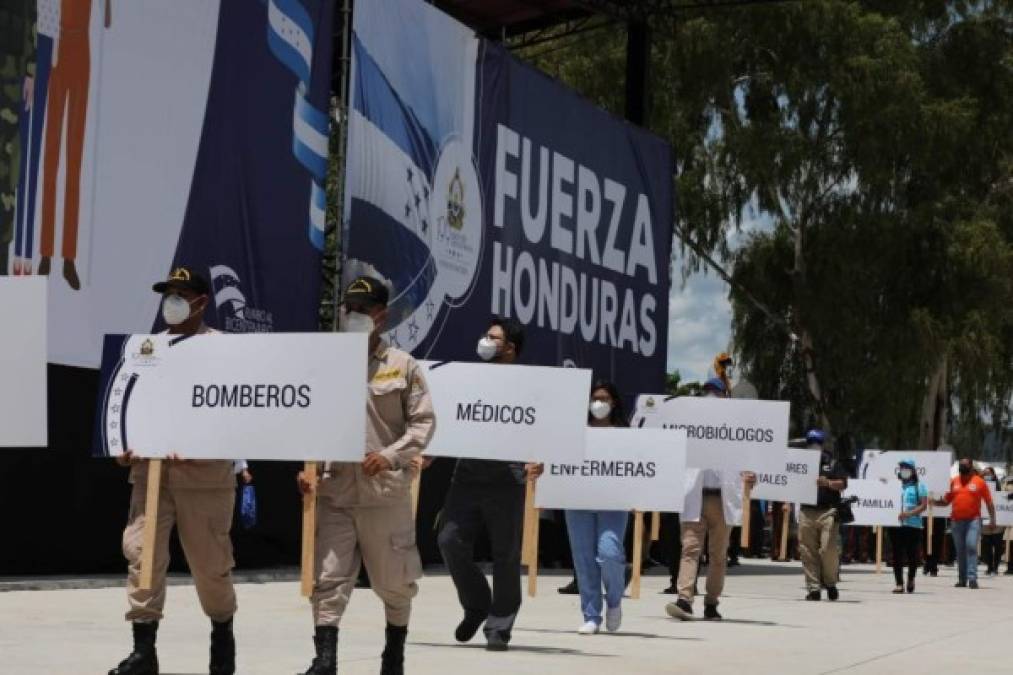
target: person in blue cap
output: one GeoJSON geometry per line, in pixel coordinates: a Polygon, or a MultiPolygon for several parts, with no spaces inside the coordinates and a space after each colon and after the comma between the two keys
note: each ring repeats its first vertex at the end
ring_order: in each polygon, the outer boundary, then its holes
{"type": "Polygon", "coordinates": [[[899,527],[890,528],[889,533],[893,555],[893,568],[896,585],[893,593],[902,595],[905,591],[903,571],[906,564],[908,568],[906,589],[908,593],[914,593],[916,572],[918,565],[918,549],[923,527],[921,513],[927,509],[928,495],[926,487],[919,481],[915,461],[909,457],[899,462],[897,474],[902,486],[901,493],[901,511],[898,517],[899,527]]]}
{"type": "Polygon", "coordinates": [[[841,504],[841,493],[847,486],[847,476],[826,445],[826,434],[818,428],[807,431],[806,440],[808,449],[821,450],[820,472],[817,481],[817,505],[804,505],[800,507],[799,532],[799,543],[808,592],[806,600],[820,601],[823,587],[827,589],[828,600],[835,601],[840,597],[837,587],[839,575],[839,525],[836,508],[841,504]]]}

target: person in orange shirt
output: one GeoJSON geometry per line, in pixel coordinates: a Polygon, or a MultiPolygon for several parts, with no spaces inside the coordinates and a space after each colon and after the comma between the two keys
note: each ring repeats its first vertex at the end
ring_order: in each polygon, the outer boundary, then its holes
{"type": "Polygon", "coordinates": [[[940,506],[951,504],[951,529],[956,551],[959,575],[956,587],[978,588],[977,577],[977,550],[981,529],[981,507],[983,500],[987,506],[990,518],[990,525],[994,527],[996,522],[996,515],[990,491],[984,480],[975,473],[972,460],[968,458],[960,459],[958,467],[959,475],[951,480],[950,489],[936,504],[940,506]]]}

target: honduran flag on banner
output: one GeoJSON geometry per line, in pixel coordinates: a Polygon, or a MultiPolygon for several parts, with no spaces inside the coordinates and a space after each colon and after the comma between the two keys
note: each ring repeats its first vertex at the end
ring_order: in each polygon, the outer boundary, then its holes
{"type": "Polygon", "coordinates": [[[355,5],[342,248],[346,278],[365,273],[384,279],[393,292],[387,338],[394,344],[430,359],[473,359],[477,340],[492,315],[516,318],[525,328],[527,342],[522,360],[533,364],[589,367],[631,392],[661,389],[665,370],[673,199],[672,149],[658,138],[607,113],[421,0],[377,0],[355,5]]]}

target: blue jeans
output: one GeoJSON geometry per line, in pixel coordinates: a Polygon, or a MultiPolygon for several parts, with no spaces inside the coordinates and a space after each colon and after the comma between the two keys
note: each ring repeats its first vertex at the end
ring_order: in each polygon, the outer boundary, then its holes
{"type": "Polygon", "coordinates": [[[565,514],[574,565],[580,592],[581,606],[585,621],[593,621],[599,625],[602,621],[602,585],[605,589],[605,601],[610,609],[620,607],[625,587],[625,552],[623,544],[628,516],[627,512],[617,511],[600,511],[568,510],[565,514]]]}
{"type": "Polygon", "coordinates": [[[17,189],[17,206],[15,246],[15,256],[25,258],[31,261],[33,254],[36,197],[42,139],[48,95],[48,88],[54,42],[52,38],[41,34],[37,36],[36,71],[32,109],[30,113],[22,108],[20,116],[20,138],[21,148],[19,177],[17,189]]]}
{"type": "Polygon", "coordinates": [[[958,568],[959,580],[963,582],[977,581],[977,568],[978,562],[977,549],[981,528],[981,519],[972,520],[953,520],[951,526],[952,536],[954,541],[958,568]]]}

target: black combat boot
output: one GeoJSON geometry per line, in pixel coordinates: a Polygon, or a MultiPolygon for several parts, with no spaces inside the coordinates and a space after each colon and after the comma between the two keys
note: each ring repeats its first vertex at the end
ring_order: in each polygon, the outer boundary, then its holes
{"type": "Polygon", "coordinates": [[[315,647],[315,657],[308,670],[302,675],[335,675],[337,671],[337,653],[338,627],[326,626],[317,626],[313,639],[315,647]]]}
{"type": "Polygon", "coordinates": [[[134,647],[132,652],[115,668],[109,671],[108,675],[158,675],[159,669],[155,645],[158,626],[158,622],[144,623],[134,622],[132,626],[134,647]]]}
{"type": "Polygon", "coordinates": [[[212,630],[210,638],[210,656],[209,671],[210,675],[235,675],[235,642],[232,628],[233,622],[231,618],[223,622],[212,621],[212,630]]]}
{"type": "Polygon", "coordinates": [[[401,627],[388,624],[386,630],[386,643],[382,655],[381,675],[404,675],[404,651],[407,634],[407,627],[401,627]]]}

